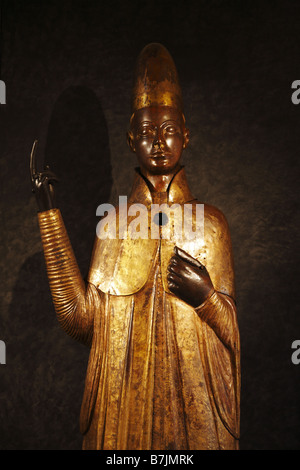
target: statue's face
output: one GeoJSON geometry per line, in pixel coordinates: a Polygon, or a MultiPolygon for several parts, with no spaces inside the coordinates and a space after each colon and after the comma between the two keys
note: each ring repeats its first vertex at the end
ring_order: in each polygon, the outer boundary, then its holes
{"type": "Polygon", "coordinates": [[[158,106],[139,109],[134,115],[131,124],[131,128],[128,134],[128,142],[132,150],[136,153],[141,170],[144,175],[167,175],[171,174],[179,168],[179,164],[182,153],[188,142],[188,131],[185,126],[184,120],[182,114],[174,108],[163,106],[158,106]]]}

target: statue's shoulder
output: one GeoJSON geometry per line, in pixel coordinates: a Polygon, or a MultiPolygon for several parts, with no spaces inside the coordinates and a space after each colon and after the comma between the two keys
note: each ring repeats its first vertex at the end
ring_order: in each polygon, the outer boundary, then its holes
{"type": "Polygon", "coordinates": [[[227,221],[226,217],[222,211],[222,210],[215,206],[206,202],[205,202],[195,199],[195,204],[198,204],[203,205],[204,209],[204,213],[205,217],[210,219],[214,219],[216,223],[227,223],[227,221]]]}
{"type": "Polygon", "coordinates": [[[217,207],[208,203],[195,200],[196,204],[202,204],[204,208],[204,220],[206,227],[210,227],[213,230],[217,232],[221,231],[222,232],[227,231],[225,232],[229,231],[229,229],[227,219],[223,212],[217,207]]]}

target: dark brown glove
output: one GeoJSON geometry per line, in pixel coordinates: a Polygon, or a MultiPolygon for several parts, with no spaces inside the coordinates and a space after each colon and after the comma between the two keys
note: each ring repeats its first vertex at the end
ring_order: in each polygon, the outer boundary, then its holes
{"type": "Polygon", "coordinates": [[[50,170],[47,165],[43,171],[37,171],[37,157],[36,153],[37,141],[35,141],[33,145],[32,150],[30,157],[30,176],[32,188],[32,192],[35,193],[40,213],[41,212],[55,208],[56,208],[54,185],[58,180],[55,174],[50,170]]]}

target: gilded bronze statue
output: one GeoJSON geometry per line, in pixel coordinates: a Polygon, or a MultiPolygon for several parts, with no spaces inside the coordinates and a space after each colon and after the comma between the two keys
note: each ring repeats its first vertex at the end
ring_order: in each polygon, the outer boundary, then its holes
{"type": "MultiPolygon", "coordinates": [[[[80,428],[83,435],[83,449],[126,450],[203,450],[239,448],[240,371],[239,333],[236,312],[232,250],[228,225],[221,211],[194,198],[189,189],[181,159],[182,153],[189,141],[177,72],[171,55],[162,45],[154,43],[144,47],[138,58],[133,91],[131,120],[127,138],[130,149],[135,153],[139,164],[131,193],[126,204],[126,224],[119,216],[115,236],[96,236],[87,283],[82,279],[61,215],[54,198],[55,174],[48,168],[42,171],[37,170],[35,146],[31,155],[31,182],[39,206],[38,219],[52,297],[60,325],[69,335],[91,347],[80,418],[80,428]],[[204,217],[203,237],[195,238],[173,231],[183,207],[189,207],[193,213],[202,206],[204,217]],[[131,208],[137,205],[146,209],[138,219],[146,225],[147,236],[140,238],[129,231],[129,225],[135,218],[131,208]],[[167,208],[156,217],[157,236],[153,238],[151,223],[153,218],[150,209],[154,204],[167,208]]],[[[122,209],[119,205],[112,214],[120,216],[122,209]]],[[[108,214],[102,223],[107,226],[112,216],[108,214]]]]}

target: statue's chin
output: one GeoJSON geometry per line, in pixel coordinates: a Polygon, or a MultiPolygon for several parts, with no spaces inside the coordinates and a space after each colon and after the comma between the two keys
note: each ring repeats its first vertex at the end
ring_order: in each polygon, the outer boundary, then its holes
{"type": "Polygon", "coordinates": [[[149,175],[154,176],[168,176],[176,173],[181,167],[182,166],[178,163],[175,165],[171,163],[169,158],[161,157],[156,157],[151,159],[151,165],[147,165],[147,167],[141,167],[141,171],[145,176],[149,175]]]}

